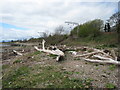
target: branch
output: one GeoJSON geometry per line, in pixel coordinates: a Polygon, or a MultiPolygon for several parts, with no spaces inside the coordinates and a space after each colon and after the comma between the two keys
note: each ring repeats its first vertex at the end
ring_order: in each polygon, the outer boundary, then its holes
{"type": "Polygon", "coordinates": [[[40,49],[36,46],[33,47],[36,49],[36,50],[41,52],[41,51],[52,54],[60,56],[64,56],[64,53],[60,50],[59,49],[53,50],[48,50],[40,49]]]}
{"type": "Polygon", "coordinates": [[[105,61],[97,60],[90,59],[82,58],[86,61],[99,63],[106,63],[113,64],[120,65],[120,62],[118,61],[116,61],[112,60],[114,61],[109,60],[105,61]]]}
{"type": "Polygon", "coordinates": [[[23,54],[15,50],[13,50],[14,53],[18,55],[22,56],[23,54]]]}
{"type": "Polygon", "coordinates": [[[56,59],[58,62],[60,58],[60,57],[65,55],[64,54],[61,50],[60,51],[57,47],[55,50],[47,50],[49,49],[46,50],[44,45],[45,41],[44,39],[42,42],[42,47],[44,48],[40,49],[36,46],[33,47],[38,51],[48,53],[55,55],[59,55],[58,56],[56,59]]]}
{"type": "Polygon", "coordinates": [[[93,55],[93,57],[96,57],[100,59],[107,60],[114,61],[116,61],[110,58],[104,57],[97,55],[93,55]]]}

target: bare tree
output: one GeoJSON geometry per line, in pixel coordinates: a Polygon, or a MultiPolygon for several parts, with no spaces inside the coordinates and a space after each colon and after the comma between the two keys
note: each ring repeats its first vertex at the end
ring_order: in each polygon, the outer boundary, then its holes
{"type": "Polygon", "coordinates": [[[120,12],[116,12],[118,13],[114,13],[107,21],[113,26],[118,24],[118,21],[120,16],[120,12]]]}
{"type": "Polygon", "coordinates": [[[64,31],[65,31],[63,26],[61,25],[57,27],[56,27],[55,31],[55,35],[60,35],[64,33],[64,31]]]}
{"type": "Polygon", "coordinates": [[[48,33],[47,32],[43,32],[43,36],[41,37],[45,38],[48,37],[48,33]]]}

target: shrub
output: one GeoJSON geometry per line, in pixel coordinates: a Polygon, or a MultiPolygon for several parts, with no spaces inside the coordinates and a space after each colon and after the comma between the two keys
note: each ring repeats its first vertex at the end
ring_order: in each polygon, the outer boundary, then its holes
{"type": "Polygon", "coordinates": [[[103,21],[99,19],[95,19],[95,20],[87,22],[74,28],[71,32],[71,35],[77,35],[77,28],[78,30],[78,36],[81,37],[88,37],[89,36],[91,38],[95,37],[99,35],[100,35],[100,30],[101,30],[103,25],[103,21]],[[79,30],[78,28],[79,26],[79,30]]]}

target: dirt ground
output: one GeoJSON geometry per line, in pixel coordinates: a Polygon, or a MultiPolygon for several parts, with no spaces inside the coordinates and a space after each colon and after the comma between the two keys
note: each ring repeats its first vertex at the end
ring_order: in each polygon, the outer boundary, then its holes
{"type": "MultiPolygon", "coordinates": [[[[36,65],[54,65],[60,68],[61,68],[62,72],[64,70],[66,71],[73,72],[73,74],[71,74],[69,78],[88,78],[92,79],[92,86],[95,88],[106,88],[107,83],[108,84],[111,84],[115,86],[116,87],[118,87],[118,82],[119,78],[118,71],[118,66],[114,65],[106,64],[92,63],[82,60],[78,58],[74,58],[70,53],[66,51],[65,54],[64,60],[58,62],[57,63],[55,58],[47,54],[42,52],[43,53],[37,54],[32,54],[30,53],[34,53],[37,51],[32,47],[34,46],[31,46],[27,47],[8,47],[3,49],[6,50],[2,55],[2,64],[5,65],[10,65],[12,66],[14,61],[19,59],[22,60],[22,64],[28,64],[29,66],[36,65]],[[13,49],[17,50],[21,52],[24,48],[24,55],[22,56],[15,55],[12,51],[13,49]],[[8,49],[9,51],[8,53],[7,51],[8,49]]],[[[3,75],[5,74],[7,70],[5,69],[3,69],[3,75]]]]}

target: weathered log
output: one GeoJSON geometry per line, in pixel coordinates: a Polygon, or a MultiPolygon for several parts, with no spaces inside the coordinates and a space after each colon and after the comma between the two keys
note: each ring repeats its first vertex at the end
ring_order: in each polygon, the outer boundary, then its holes
{"type": "Polygon", "coordinates": [[[60,56],[57,56],[56,61],[59,61],[60,60],[60,56]]]}
{"type": "Polygon", "coordinates": [[[82,57],[92,55],[99,53],[102,53],[100,52],[93,52],[89,53],[80,55],[76,55],[73,57],[82,57]]]}
{"type": "Polygon", "coordinates": [[[105,61],[100,60],[96,60],[83,58],[86,62],[87,61],[97,63],[101,63],[106,64],[104,63],[113,64],[120,65],[120,62],[118,61],[111,60],[113,61],[109,60],[105,60],[105,61]]]}
{"type": "Polygon", "coordinates": [[[60,56],[58,55],[63,56],[64,56],[64,53],[60,50],[59,49],[53,50],[48,50],[40,49],[36,46],[34,46],[34,47],[37,51],[44,52],[56,55],[60,56]]]}
{"type": "Polygon", "coordinates": [[[18,55],[22,56],[23,54],[15,50],[13,50],[14,53],[18,55]]]}
{"type": "Polygon", "coordinates": [[[114,61],[116,61],[110,58],[105,57],[97,55],[93,55],[93,57],[96,57],[100,59],[107,60],[114,61]]]}
{"type": "Polygon", "coordinates": [[[58,61],[59,61],[60,56],[64,56],[64,52],[63,52],[57,48],[53,50],[51,50],[45,49],[45,45],[44,47],[45,43],[45,40],[42,41],[42,47],[44,48],[40,49],[36,46],[33,47],[37,50],[37,51],[49,53],[54,55],[58,55],[59,56],[55,59],[58,61]]]}
{"type": "Polygon", "coordinates": [[[113,64],[120,65],[120,62],[118,61],[117,60],[117,56],[116,58],[115,52],[107,53],[109,54],[106,53],[102,50],[97,49],[93,49],[94,52],[84,54],[78,55],[74,55],[74,57],[81,57],[81,59],[91,62],[104,63],[108,63],[113,64]],[[99,59],[101,60],[90,59],[90,57],[94,57],[99,59]],[[104,56],[101,56],[102,54],[104,56]],[[99,55],[100,53],[101,55],[99,55]],[[110,54],[111,54],[111,55],[110,56],[110,54]]]}
{"type": "Polygon", "coordinates": [[[111,50],[111,55],[116,61],[117,59],[117,57],[114,50],[111,50]]]}

